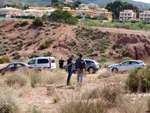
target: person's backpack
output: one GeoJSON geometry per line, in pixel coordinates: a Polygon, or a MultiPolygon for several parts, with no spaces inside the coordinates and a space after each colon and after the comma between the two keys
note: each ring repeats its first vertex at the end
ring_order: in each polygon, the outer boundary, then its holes
{"type": "Polygon", "coordinates": [[[84,60],[82,59],[80,63],[80,69],[85,69],[86,65],[84,60]]]}

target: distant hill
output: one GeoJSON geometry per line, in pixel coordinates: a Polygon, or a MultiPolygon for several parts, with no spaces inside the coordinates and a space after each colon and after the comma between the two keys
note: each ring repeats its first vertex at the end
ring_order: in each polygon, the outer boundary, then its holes
{"type": "MultiPolygon", "coordinates": [[[[139,2],[131,0],[122,0],[123,2],[127,2],[131,3],[136,6],[140,8],[141,9],[149,9],[150,8],[150,4],[142,2],[139,2]]],[[[108,3],[116,1],[114,0],[85,0],[87,4],[88,3],[95,3],[99,5],[100,6],[106,6],[108,3]]],[[[77,0],[73,0],[75,1],[77,0]]]]}
{"type": "MultiPolygon", "coordinates": [[[[35,5],[42,6],[46,6],[46,5],[51,3],[51,0],[0,0],[0,4],[2,5],[7,4],[13,4],[22,5],[26,4],[35,5]]],[[[150,8],[150,4],[142,2],[139,2],[131,0],[122,0],[123,2],[127,2],[131,3],[135,5],[141,9],[149,9],[150,8]]],[[[105,6],[110,2],[116,1],[114,0],[85,0],[85,3],[95,3],[99,5],[100,6],[105,6]]],[[[62,0],[61,0],[59,1],[64,1],[62,0]]],[[[72,1],[77,1],[75,0],[74,0],[72,1]]]]}

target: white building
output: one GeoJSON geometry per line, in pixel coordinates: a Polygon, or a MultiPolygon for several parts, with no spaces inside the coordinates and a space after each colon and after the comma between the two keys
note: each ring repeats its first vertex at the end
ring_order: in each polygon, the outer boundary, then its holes
{"type": "Polygon", "coordinates": [[[146,21],[150,22],[150,11],[144,11],[139,14],[139,18],[141,21],[148,20],[146,21]]]}
{"type": "Polygon", "coordinates": [[[134,19],[136,19],[136,12],[135,12],[132,10],[122,10],[124,11],[120,12],[119,20],[122,21],[130,21],[134,19]]]}
{"type": "Polygon", "coordinates": [[[100,7],[96,4],[92,3],[87,5],[89,6],[88,7],[91,9],[98,9],[100,7]]]}
{"type": "Polygon", "coordinates": [[[0,8],[0,15],[7,15],[20,16],[22,15],[23,11],[19,9],[10,7],[6,7],[4,8],[0,8]]]}

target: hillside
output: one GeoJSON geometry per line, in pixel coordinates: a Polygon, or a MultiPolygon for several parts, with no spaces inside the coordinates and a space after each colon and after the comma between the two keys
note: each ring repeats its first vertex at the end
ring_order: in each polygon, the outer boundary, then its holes
{"type": "MultiPolygon", "coordinates": [[[[136,6],[140,8],[141,9],[149,9],[150,8],[150,4],[142,2],[139,2],[131,0],[122,0],[123,2],[127,2],[131,3],[136,6]]],[[[95,3],[101,6],[106,6],[108,3],[116,1],[114,0],[94,0],[96,1],[90,0],[86,0],[86,3],[95,3]]]]}
{"type": "Polygon", "coordinates": [[[72,26],[60,24],[52,23],[45,23],[43,27],[36,27],[32,25],[32,21],[29,21],[30,24],[22,27],[18,25],[19,21],[13,21],[8,23],[4,25],[0,26],[0,55],[3,56],[9,56],[13,59],[20,58],[25,59],[34,57],[39,56],[49,56],[51,55],[57,58],[61,58],[62,57],[67,58],[73,51],[76,55],[80,52],[82,52],[83,53],[85,57],[90,58],[96,59],[101,56],[105,56],[109,59],[121,59],[124,57],[130,57],[134,59],[139,59],[144,60],[146,61],[150,59],[150,34],[149,32],[139,31],[135,31],[120,29],[105,28],[101,28],[77,26],[72,26]]]}
{"type": "MultiPolygon", "coordinates": [[[[32,5],[45,6],[50,3],[51,3],[51,0],[1,0],[0,3],[1,5],[8,4],[13,4],[24,5],[26,3],[32,5]]],[[[122,0],[122,1],[131,3],[137,6],[141,9],[149,9],[150,8],[150,4],[141,2],[139,2],[131,0],[122,0]]],[[[91,0],[85,0],[85,3],[95,3],[99,5],[100,6],[105,6],[110,2],[116,1],[114,0],[93,0],[95,1],[91,0]]],[[[61,0],[59,1],[64,1],[62,0],[61,0]]],[[[77,1],[75,0],[74,0],[72,1],[77,1]]]]}

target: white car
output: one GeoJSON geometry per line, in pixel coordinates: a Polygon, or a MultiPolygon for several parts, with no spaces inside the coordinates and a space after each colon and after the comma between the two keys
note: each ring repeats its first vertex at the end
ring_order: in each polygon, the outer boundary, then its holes
{"type": "Polygon", "coordinates": [[[135,68],[139,69],[142,68],[146,68],[146,66],[144,62],[143,61],[133,60],[127,60],[129,61],[125,61],[122,63],[108,66],[108,71],[111,71],[115,73],[122,72],[128,72],[133,69],[135,68]]]}
{"type": "Polygon", "coordinates": [[[28,65],[30,65],[39,70],[46,68],[51,69],[55,69],[56,67],[55,58],[53,57],[39,57],[31,59],[28,63],[28,65]]]}

